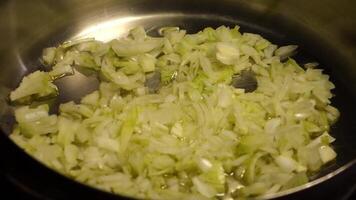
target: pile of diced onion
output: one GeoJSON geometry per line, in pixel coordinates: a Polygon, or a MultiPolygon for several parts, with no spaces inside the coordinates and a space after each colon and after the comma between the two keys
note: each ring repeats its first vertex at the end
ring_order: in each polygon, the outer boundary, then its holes
{"type": "Polygon", "coordinates": [[[105,43],[91,39],[76,40],[43,50],[42,60],[46,70],[33,72],[24,77],[18,88],[11,93],[10,98],[15,104],[16,125],[10,137],[27,152],[48,166],[73,179],[110,192],[145,199],[240,199],[271,194],[307,183],[309,175],[315,173],[325,164],[335,159],[336,154],[330,145],[335,139],[328,133],[331,125],[338,119],[339,111],[329,104],[334,86],[326,75],[312,63],[301,66],[291,58],[297,47],[293,45],[278,47],[257,34],[239,32],[239,27],[229,28],[222,26],[216,29],[207,28],[193,35],[174,26],[160,29],[161,37],[149,37],[142,27],[133,28],[127,37],[105,43]],[[55,80],[76,73],[81,69],[88,70],[97,75],[101,85],[97,90],[83,97],[80,102],[65,102],[60,105],[57,114],[49,113],[49,106],[45,101],[59,95],[55,80]],[[251,90],[245,87],[252,80],[242,79],[240,86],[231,83],[237,78],[241,78],[245,71],[249,73],[256,87],[251,90]]]}

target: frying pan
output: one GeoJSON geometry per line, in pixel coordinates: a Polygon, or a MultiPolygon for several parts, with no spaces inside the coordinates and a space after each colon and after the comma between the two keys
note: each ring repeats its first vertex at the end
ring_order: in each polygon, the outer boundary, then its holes
{"type": "MultiPolygon", "coordinates": [[[[12,109],[8,102],[8,93],[17,86],[24,75],[40,68],[39,58],[43,48],[56,45],[71,38],[90,37],[106,41],[126,34],[129,28],[141,25],[152,35],[157,34],[157,29],[163,26],[178,26],[192,33],[208,26],[215,27],[222,25],[231,26],[240,25],[243,32],[252,32],[260,34],[274,43],[281,45],[288,44],[299,44],[299,51],[295,58],[300,63],[315,61],[320,63],[325,73],[329,74],[336,87],[332,101],[341,113],[340,119],[332,128],[331,133],[337,139],[334,145],[338,156],[335,162],[323,168],[308,184],[270,196],[276,199],[309,199],[313,198],[334,199],[333,194],[342,192],[344,197],[348,197],[346,188],[356,188],[356,123],[354,119],[356,107],[356,1],[346,0],[263,0],[147,0],[58,0],[2,0],[0,4],[0,128],[0,173],[8,180],[30,195],[39,199],[116,199],[125,198],[97,190],[71,180],[49,169],[18,148],[7,136],[10,132],[13,124],[12,109]]],[[[75,100],[97,88],[97,80],[78,74],[74,76],[62,79],[57,83],[61,92],[57,103],[75,100]]]]}

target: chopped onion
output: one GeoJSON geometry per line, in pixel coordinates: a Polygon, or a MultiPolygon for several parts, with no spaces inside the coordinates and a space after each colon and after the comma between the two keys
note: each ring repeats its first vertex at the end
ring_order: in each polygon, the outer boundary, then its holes
{"type": "Polygon", "coordinates": [[[336,153],[331,147],[323,145],[324,146],[319,147],[319,151],[320,157],[323,163],[326,163],[331,161],[335,159],[337,155],[336,153]]]}
{"type": "Polygon", "coordinates": [[[307,183],[309,174],[336,158],[336,152],[329,146],[335,139],[328,133],[330,127],[340,116],[339,110],[329,104],[334,86],[320,69],[303,68],[293,59],[284,60],[296,52],[297,45],[278,47],[257,34],[239,32],[239,27],[230,28],[223,26],[215,29],[209,27],[195,34],[188,34],[176,27],[165,27],[159,30],[161,37],[150,37],[141,26],[129,31],[129,36],[106,43],[89,38],[67,42],[57,47],[44,49],[42,59],[47,71],[36,71],[25,76],[18,87],[10,95],[10,100],[14,102],[16,123],[11,138],[28,153],[63,174],[76,180],[113,193],[144,199],[229,199],[235,197],[243,199],[271,194],[307,183]],[[50,108],[45,101],[58,95],[55,79],[77,73],[74,68],[84,68],[96,74],[100,82],[99,89],[84,96],[80,102],[65,102],[60,104],[57,114],[50,114],[50,108]]]}

